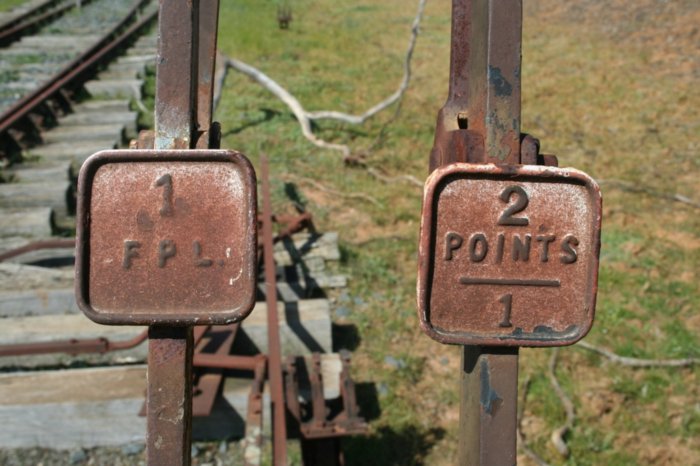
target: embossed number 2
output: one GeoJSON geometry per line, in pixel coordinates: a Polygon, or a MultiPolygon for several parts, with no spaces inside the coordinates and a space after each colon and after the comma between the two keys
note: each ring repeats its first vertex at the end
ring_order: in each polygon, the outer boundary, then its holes
{"type": "Polygon", "coordinates": [[[528,205],[529,201],[528,195],[522,187],[518,186],[509,186],[502,191],[499,197],[504,203],[509,203],[513,194],[515,195],[515,202],[511,203],[503,212],[499,218],[497,223],[500,225],[517,226],[529,225],[529,220],[527,216],[519,217],[514,217],[514,215],[525,210],[528,205]]]}

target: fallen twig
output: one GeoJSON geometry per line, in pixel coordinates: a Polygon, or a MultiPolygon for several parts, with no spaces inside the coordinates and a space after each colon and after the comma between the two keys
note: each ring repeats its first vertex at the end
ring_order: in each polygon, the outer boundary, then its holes
{"type": "MultiPolygon", "coordinates": [[[[312,130],[311,121],[319,119],[333,119],[352,124],[360,124],[400,100],[408,88],[411,76],[411,70],[410,65],[424,10],[427,0],[419,0],[417,13],[411,28],[411,36],[404,63],[404,76],[396,92],[361,115],[351,115],[340,112],[330,111],[307,112],[297,98],[275,81],[264,73],[256,68],[239,60],[221,55],[220,61],[226,70],[217,77],[217,85],[220,90],[226,78],[228,69],[234,69],[250,77],[276,96],[291,110],[300,125],[303,136],[313,144],[319,147],[341,152],[345,158],[350,156],[351,151],[348,145],[331,143],[317,137],[312,130]]],[[[219,103],[220,93],[215,100],[215,106],[219,103]]]]}
{"type": "Polygon", "coordinates": [[[298,100],[290,93],[275,81],[264,73],[256,68],[241,61],[231,58],[225,58],[226,67],[234,69],[252,78],[280,99],[292,112],[297,119],[301,128],[302,133],[305,138],[318,147],[334,150],[342,152],[344,156],[350,156],[350,150],[347,145],[330,143],[322,139],[316,137],[313,133],[310,120],[306,111],[298,100]]]}
{"type": "Polygon", "coordinates": [[[700,358],[670,359],[666,360],[660,359],[644,359],[621,356],[614,353],[606,349],[595,346],[585,342],[579,341],[576,346],[596,353],[605,357],[617,364],[632,367],[687,367],[700,364],[700,358]]]}
{"type": "Polygon", "coordinates": [[[639,186],[632,183],[621,180],[613,179],[599,179],[597,181],[599,185],[603,186],[607,185],[613,187],[629,192],[646,194],[650,196],[681,203],[700,209],[700,202],[695,201],[683,195],[675,193],[667,193],[659,192],[643,186],[639,186]]]}
{"type": "Polygon", "coordinates": [[[528,375],[524,382],[521,391],[521,398],[518,404],[517,421],[517,439],[519,448],[539,466],[551,466],[545,461],[531,449],[527,440],[522,430],[522,421],[524,417],[525,407],[531,379],[529,375],[528,375]]]}
{"type": "Polygon", "coordinates": [[[411,77],[411,61],[420,29],[420,25],[427,0],[419,0],[417,13],[414,19],[411,29],[411,35],[405,56],[404,65],[404,75],[398,89],[391,95],[381,102],[370,108],[364,113],[360,115],[352,115],[335,111],[321,111],[311,112],[307,114],[309,118],[313,120],[320,119],[333,119],[353,124],[362,124],[368,119],[387,108],[396,102],[399,101],[408,88],[411,77]]]}
{"type": "Polygon", "coordinates": [[[368,173],[383,182],[389,184],[400,181],[405,181],[410,183],[422,189],[423,187],[423,183],[412,175],[401,175],[393,177],[388,176],[381,173],[376,169],[372,167],[367,166],[366,169],[368,173]]]}
{"type": "Polygon", "coordinates": [[[567,433],[570,432],[575,421],[575,408],[571,400],[562,389],[556,376],[556,367],[560,348],[554,348],[550,357],[548,374],[549,380],[557,396],[564,407],[566,414],[566,421],[564,425],[554,430],[551,435],[551,439],[556,449],[564,458],[568,458],[570,454],[570,450],[564,438],[567,433]]]}

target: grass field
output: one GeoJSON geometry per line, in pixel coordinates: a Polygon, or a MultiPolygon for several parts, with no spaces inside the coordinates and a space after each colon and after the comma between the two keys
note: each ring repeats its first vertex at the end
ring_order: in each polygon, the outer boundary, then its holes
{"type": "MultiPolygon", "coordinates": [[[[690,0],[674,2],[603,0],[572,2],[536,0],[526,1],[523,55],[523,130],[541,139],[544,152],[558,154],[561,165],[582,169],[601,181],[604,198],[604,224],[597,320],[586,341],[626,356],[645,358],[700,358],[700,293],[697,274],[700,255],[698,200],[700,99],[699,4],[690,0]],[[676,194],[695,201],[695,206],[672,199],[676,194]]],[[[341,232],[344,272],[351,277],[350,292],[333,297],[340,323],[356,327],[357,338],[344,340],[354,351],[354,377],[361,382],[372,382],[379,404],[364,411],[372,418],[370,436],[345,442],[348,465],[454,465],[458,439],[458,384],[459,348],[437,345],[420,332],[415,309],[415,273],[421,190],[406,182],[383,183],[363,169],[344,166],[339,153],[315,148],[303,138],[290,111],[265,90],[242,75],[231,74],[216,116],[223,126],[225,147],[239,149],[256,162],[263,151],[270,156],[278,209],[284,208],[285,183],[295,183],[320,230],[341,232]]],[[[523,430],[533,449],[551,464],[584,465],[700,465],[700,368],[640,369],[619,366],[574,346],[561,351],[557,376],[576,406],[577,420],[567,439],[572,455],[561,457],[549,442],[551,431],[564,423],[565,414],[546,377],[551,349],[521,350],[521,381],[530,380],[523,430]]],[[[240,0],[222,3],[220,45],[223,52],[257,66],[291,92],[310,110],[332,109],[359,114],[395,90],[402,76],[402,64],[416,3],[403,0],[293,0],[294,19],[289,30],[279,30],[276,20],[277,5],[274,1],[240,0]]],[[[321,138],[349,145],[371,167],[389,176],[407,174],[424,179],[438,110],[447,96],[450,8],[444,1],[429,1],[413,61],[414,75],[396,121],[393,107],[359,127],[322,120],[314,129],[321,138]]],[[[535,464],[521,454],[520,464],[535,464]]]]}
{"type": "Polygon", "coordinates": [[[0,0],[0,12],[3,12],[8,11],[15,7],[25,3],[25,0],[0,0]]]}

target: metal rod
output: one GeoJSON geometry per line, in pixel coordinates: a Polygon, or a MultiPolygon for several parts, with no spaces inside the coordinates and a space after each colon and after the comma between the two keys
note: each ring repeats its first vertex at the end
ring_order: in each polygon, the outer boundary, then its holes
{"type": "Polygon", "coordinates": [[[193,335],[192,327],[176,327],[150,326],[149,331],[148,378],[147,393],[147,465],[152,466],[189,466],[191,462],[192,367],[193,335]]]}
{"type": "MultiPolygon", "coordinates": [[[[476,163],[520,164],[520,81],[522,14],[522,0],[452,0],[452,41],[448,100],[439,113],[434,149],[431,155],[430,169],[460,161],[476,163]]],[[[516,465],[516,432],[518,348],[485,348],[463,347],[461,374],[460,440],[459,466],[516,465]]]]}
{"type": "MultiPolygon", "coordinates": [[[[467,63],[469,82],[469,95],[467,111],[469,128],[483,135],[485,141],[484,162],[516,164],[520,162],[520,75],[522,20],[522,0],[461,0],[462,3],[472,3],[472,24],[470,37],[472,57],[467,63]]],[[[462,359],[459,466],[514,465],[518,461],[516,456],[518,348],[496,348],[464,347],[462,359]]]]}
{"type": "Polygon", "coordinates": [[[98,353],[103,354],[108,352],[124,350],[136,347],[145,341],[147,337],[147,330],[137,336],[129,340],[123,341],[112,341],[106,338],[86,339],[73,339],[62,341],[44,342],[26,343],[7,345],[0,345],[0,356],[19,356],[37,354],[64,353],[74,355],[84,353],[98,353]]]}
{"type": "MultiPolygon", "coordinates": [[[[216,59],[219,0],[200,0],[199,32],[198,55],[197,102],[197,128],[199,135],[205,135],[209,132],[212,121],[213,104],[214,79],[216,59]]],[[[200,142],[198,148],[208,148],[208,136],[200,142]]]]}
{"type": "Polygon", "coordinates": [[[520,164],[520,140],[521,96],[520,91],[522,23],[522,0],[474,0],[474,23],[472,29],[472,51],[474,59],[469,61],[468,72],[472,77],[469,82],[469,94],[468,109],[469,127],[485,136],[485,146],[486,162],[505,164],[520,164]]]}
{"type": "Polygon", "coordinates": [[[156,75],[155,130],[155,149],[165,150],[174,149],[191,149],[197,110],[196,85],[198,73],[197,57],[199,21],[198,16],[199,2],[183,0],[160,0],[158,53],[156,75]]]}
{"type": "Polygon", "coordinates": [[[193,365],[197,367],[201,367],[221,369],[227,369],[248,370],[253,371],[259,363],[259,356],[245,356],[225,355],[201,353],[194,354],[193,365]]]}
{"type": "Polygon", "coordinates": [[[68,239],[60,239],[40,241],[33,242],[18,248],[12,249],[0,254],[0,262],[22,255],[29,252],[46,249],[75,248],[75,238],[70,238],[68,239]]]}
{"type": "Polygon", "coordinates": [[[268,362],[271,398],[272,402],[273,446],[273,465],[278,466],[287,466],[286,438],[286,425],[282,375],[281,355],[277,306],[276,275],[273,251],[272,213],[269,180],[269,168],[266,156],[262,155],[260,160],[262,179],[263,225],[263,245],[268,332],[268,362]]]}
{"type": "Polygon", "coordinates": [[[485,466],[516,465],[516,459],[518,348],[488,348],[464,346],[462,356],[459,461],[459,466],[485,466]]]}
{"type": "MultiPolygon", "coordinates": [[[[191,462],[192,363],[194,343],[192,327],[172,327],[150,326],[149,333],[147,407],[147,465],[189,466],[191,462]]],[[[190,149],[193,139],[196,110],[196,89],[199,18],[198,17],[199,3],[188,0],[159,0],[159,34],[156,76],[155,129],[155,149],[190,149]]]]}
{"type": "Polygon", "coordinates": [[[248,398],[248,409],[246,417],[244,448],[244,466],[259,466],[261,462],[262,434],[263,430],[263,396],[264,382],[267,365],[267,359],[262,355],[254,371],[254,378],[248,398]]]}

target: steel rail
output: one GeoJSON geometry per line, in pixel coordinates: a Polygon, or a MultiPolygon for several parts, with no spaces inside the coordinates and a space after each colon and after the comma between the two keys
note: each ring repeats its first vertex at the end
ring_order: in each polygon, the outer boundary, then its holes
{"type": "Polygon", "coordinates": [[[129,28],[115,39],[110,39],[130,21],[132,20],[147,2],[147,0],[142,0],[130,10],[129,14],[125,17],[98,41],[91,47],[59,71],[52,79],[19,100],[0,116],[0,136],[20,122],[45,102],[56,96],[59,92],[85,78],[86,73],[90,71],[111,53],[151,23],[157,16],[157,10],[150,13],[129,28]]]}
{"type": "MultiPolygon", "coordinates": [[[[97,353],[102,354],[130,349],[142,344],[148,337],[148,331],[146,329],[138,335],[128,340],[120,341],[113,341],[103,337],[92,339],[73,339],[61,341],[25,343],[6,345],[0,345],[0,357],[11,356],[25,356],[41,354],[62,353],[73,355],[88,353],[97,353]]],[[[204,353],[195,353],[192,366],[205,368],[247,370],[254,371],[261,358],[265,359],[265,355],[245,356],[212,354],[204,353]]],[[[195,346],[210,327],[202,327],[199,337],[195,336],[195,346]]]]}
{"type": "Polygon", "coordinates": [[[229,369],[254,371],[258,365],[261,359],[265,361],[266,357],[264,355],[260,354],[253,356],[225,355],[202,353],[195,353],[193,360],[193,365],[197,367],[201,367],[221,369],[229,369]]]}
{"type": "Polygon", "coordinates": [[[5,356],[19,356],[56,353],[65,353],[71,355],[75,355],[85,353],[98,353],[102,354],[106,353],[134,348],[142,343],[147,339],[148,333],[145,331],[130,340],[122,341],[112,341],[106,338],[86,339],[74,339],[62,341],[26,343],[0,346],[0,357],[5,356]]]}
{"type": "Polygon", "coordinates": [[[32,242],[24,246],[6,251],[0,254],[0,262],[22,255],[26,253],[44,249],[75,248],[75,238],[68,238],[66,239],[56,239],[32,242]]]}
{"type": "Polygon", "coordinates": [[[59,4],[61,0],[47,0],[36,5],[34,8],[28,10],[23,13],[13,17],[11,22],[7,22],[1,25],[0,26],[0,34],[7,30],[14,28],[16,24],[23,22],[27,20],[33,16],[39,14],[47,9],[59,4]]]}
{"type": "MultiPolygon", "coordinates": [[[[61,16],[65,13],[73,9],[77,6],[77,2],[73,1],[69,1],[41,14],[37,14],[37,10],[41,11],[41,9],[36,9],[27,13],[33,13],[28,16],[22,15],[23,18],[8,25],[4,28],[0,29],[0,46],[6,46],[19,39],[33,29],[48,21],[52,20],[61,16]],[[39,15],[34,17],[34,13],[39,15]]],[[[82,0],[84,6],[93,0],[82,0]]],[[[55,1],[47,3],[59,3],[55,1]]]]}
{"type": "Polygon", "coordinates": [[[268,332],[268,376],[270,383],[272,410],[273,446],[273,457],[272,461],[274,466],[286,466],[287,461],[286,438],[286,415],[284,399],[279,327],[277,305],[276,270],[274,264],[271,199],[268,162],[266,155],[261,155],[260,159],[261,171],[261,182],[263,213],[262,231],[263,235],[263,252],[268,332]]]}

